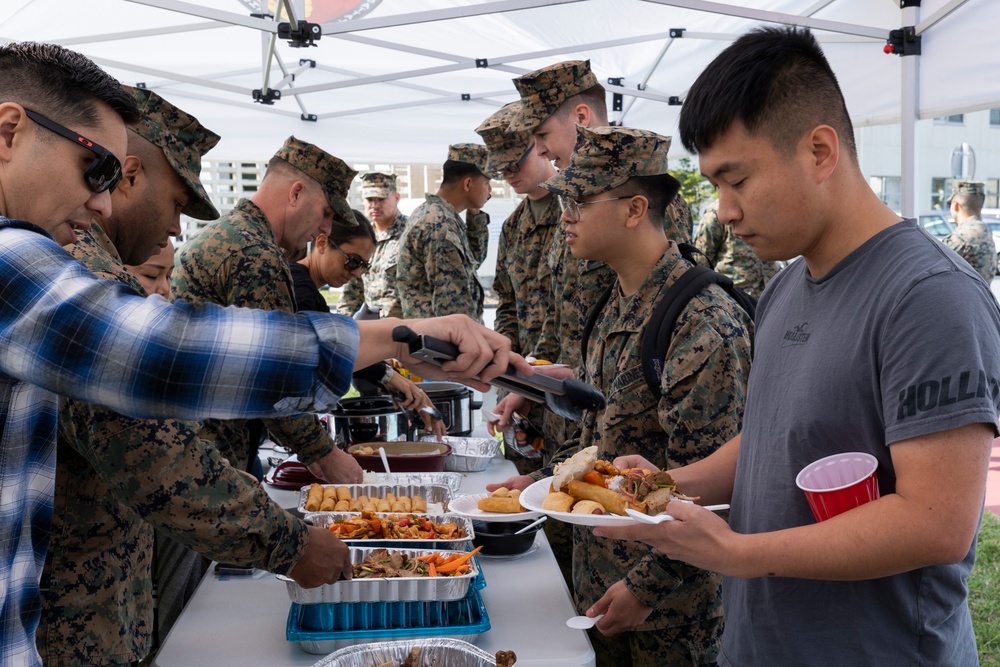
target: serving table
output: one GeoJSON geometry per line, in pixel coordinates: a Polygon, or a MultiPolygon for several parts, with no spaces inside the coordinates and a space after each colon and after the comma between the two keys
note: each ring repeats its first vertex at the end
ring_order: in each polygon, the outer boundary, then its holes
{"type": "MultiPolygon", "coordinates": [[[[210,569],[166,638],[153,664],[157,667],[186,667],[209,663],[216,667],[275,667],[312,665],[323,656],[306,653],[297,644],[286,640],[285,631],[290,603],[285,584],[268,573],[257,571],[254,576],[218,577],[210,569]]],[[[537,549],[515,560],[479,559],[487,584],[482,593],[492,628],[474,642],[485,651],[512,650],[518,655],[517,667],[595,665],[594,652],[585,632],[568,628],[564,621],[576,614],[569,593],[544,533],[540,530],[536,536],[537,549]]],[[[487,483],[506,479],[517,472],[511,462],[497,457],[483,472],[465,474],[461,494],[483,493],[487,483]]],[[[295,511],[299,494],[265,485],[269,493],[281,506],[295,511]]]]}

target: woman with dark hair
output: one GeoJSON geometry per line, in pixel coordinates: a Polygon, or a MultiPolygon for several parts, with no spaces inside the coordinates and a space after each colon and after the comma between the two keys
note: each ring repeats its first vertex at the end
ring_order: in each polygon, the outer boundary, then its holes
{"type": "MultiPolygon", "coordinates": [[[[319,288],[324,286],[341,287],[352,278],[362,276],[370,267],[369,262],[375,250],[376,237],[372,225],[360,211],[354,210],[357,226],[347,226],[334,222],[330,234],[317,236],[311,250],[302,257],[290,257],[297,311],[331,312],[319,288]]],[[[419,386],[396,372],[390,363],[381,362],[355,372],[354,378],[376,385],[396,397],[401,406],[411,410],[418,410],[425,424],[425,430],[439,436],[446,435],[446,425],[440,420],[436,420],[420,408],[433,408],[432,402],[419,386]]]]}

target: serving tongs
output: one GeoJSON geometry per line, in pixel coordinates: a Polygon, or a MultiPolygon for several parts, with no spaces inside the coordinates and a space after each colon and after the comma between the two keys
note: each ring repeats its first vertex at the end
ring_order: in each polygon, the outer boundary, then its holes
{"type": "MultiPolygon", "coordinates": [[[[531,401],[545,405],[556,414],[568,419],[579,420],[585,410],[598,410],[606,407],[606,400],[603,394],[593,386],[572,378],[558,379],[540,373],[525,375],[510,365],[506,373],[491,380],[489,384],[522,396],[531,401]]],[[[447,361],[454,360],[459,354],[459,349],[452,343],[414,332],[404,325],[393,328],[393,341],[407,343],[410,356],[438,366],[447,361]]]]}

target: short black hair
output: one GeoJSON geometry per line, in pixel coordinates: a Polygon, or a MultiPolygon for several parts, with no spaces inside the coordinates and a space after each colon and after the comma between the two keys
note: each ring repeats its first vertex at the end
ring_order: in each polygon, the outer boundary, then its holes
{"type": "Polygon", "coordinates": [[[741,121],[750,134],[766,137],[778,151],[790,152],[805,133],[815,126],[823,124],[833,127],[844,144],[852,161],[857,164],[857,152],[853,128],[842,93],[834,73],[814,36],[809,30],[786,27],[764,27],[741,36],[710,63],[692,86],[681,110],[679,124],[682,143],[689,152],[697,153],[707,148],[736,121],[741,121]]]}
{"type": "Polygon", "coordinates": [[[22,41],[0,47],[0,102],[14,102],[65,125],[98,125],[99,118],[94,101],[107,103],[127,125],[139,121],[139,112],[135,101],[117,80],[81,54],[57,45],[22,41]]]}
{"type": "Polygon", "coordinates": [[[442,184],[450,185],[458,182],[467,177],[480,175],[486,177],[475,164],[448,159],[444,162],[443,169],[442,184]]]}
{"type": "Polygon", "coordinates": [[[648,203],[647,217],[655,224],[662,227],[664,223],[664,217],[667,206],[672,202],[679,192],[681,185],[677,179],[668,173],[659,175],[639,176],[633,176],[622,185],[610,191],[617,196],[625,196],[642,195],[647,199],[648,203]]]}
{"type": "Polygon", "coordinates": [[[353,226],[346,225],[335,220],[331,226],[331,232],[327,235],[328,241],[339,245],[347,243],[357,238],[367,238],[374,243],[377,242],[375,231],[371,223],[365,215],[360,211],[356,209],[352,209],[357,225],[353,226]]]}
{"type": "Polygon", "coordinates": [[[591,110],[595,117],[596,126],[606,126],[608,123],[608,119],[606,95],[606,90],[600,83],[567,98],[559,107],[556,113],[564,115],[569,113],[577,104],[586,104],[591,110]]]}

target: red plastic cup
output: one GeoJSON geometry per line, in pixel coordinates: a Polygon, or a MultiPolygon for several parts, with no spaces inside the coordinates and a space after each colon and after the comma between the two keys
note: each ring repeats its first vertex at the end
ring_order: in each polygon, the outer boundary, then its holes
{"type": "Polygon", "coordinates": [[[818,523],[880,497],[877,475],[878,460],[870,454],[859,452],[847,452],[822,458],[804,467],[796,476],[796,484],[804,493],[818,523]]]}

